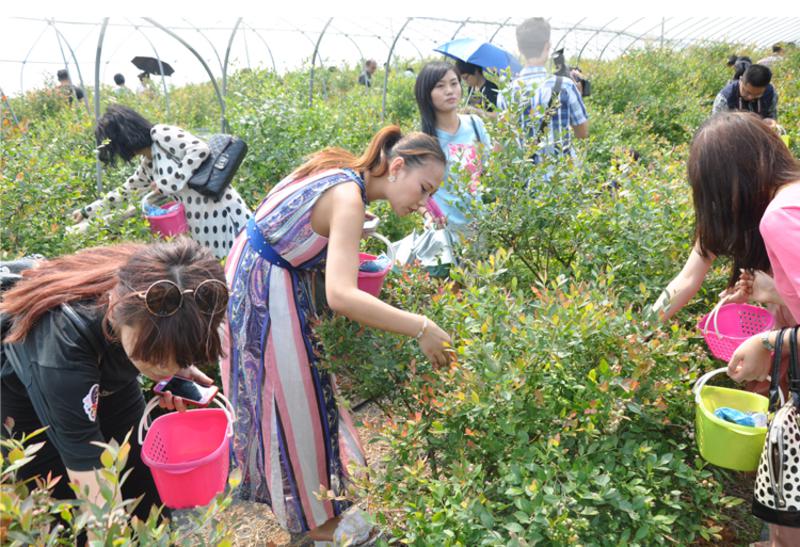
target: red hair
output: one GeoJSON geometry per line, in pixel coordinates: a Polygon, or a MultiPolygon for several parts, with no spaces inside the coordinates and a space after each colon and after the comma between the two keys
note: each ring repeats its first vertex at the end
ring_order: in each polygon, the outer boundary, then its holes
{"type": "Polygon", "coordinates": [[[364,153],[359,158],[343,148],[334,147],[326,148],[314,154],[292,174],[298,179],[329,169],[348,168],[358,172],[368,171],[375,176],[383,176],[387,171],[391,160],[396,157],[402,157],[409,166],[419,166],[429,159],[445,164],[446,158],[435,138],[419,132],[412,132],[404,137],[399,126],[391,125],[383,128],[373,137],[364,153]]]}
{"type": "Polygon", "coordinates": [[[225,313],[203,314],[192,296],[185,298],[177,312],[169,317],[156,317],[147,308],[141,294],[156,281],[170,280],[181,289],[195,288],[203,281],[215,279],[221,282],[219,298],[227,298],[224,273],[220,264],[208,250],[189,238],[179,238],[171,242],[147,245],[129,244],[93,248],[44,262],[37,267],[23,272],[23,278],[5,294],[0,310],[11,316],[13,324],[4,342],[11,343],[23,340],[44,314],[64,303],[91,300],[100,308],[105,308],[103,323],[106,335],[112,339],[110,326],[128,326],[136,329],[136,339],[129,357],[151,363],[163,362],[172,358],[182,367],[216,361],[223,352],[218,329],[225,313]]]}
{"type": "Polygon", "coordinates": [[[3,342],[12,343],[23,340],[34,325],[44,314],[64,303],[75,302],[83,300],[94,300],[100,305],[106,305],[108,301],[108,294],[118,283],[118,271],[137,252],[143,249],[145,245],[129,244],[90,248],[77,253],[45,261],[38,267],[23,271],[21,280],[5,294],[0,305],[0,311],[13,317],[13,325],[3,342]]]}

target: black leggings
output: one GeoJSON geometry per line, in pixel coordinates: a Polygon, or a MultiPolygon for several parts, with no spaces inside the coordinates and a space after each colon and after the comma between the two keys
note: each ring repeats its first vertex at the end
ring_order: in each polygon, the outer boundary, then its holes
{"type": "MultiPolygon", "coordinates": [[[[124,499],[134,499],[141,495],[145,496],[134,510],[132,514],[146,521],[152,506],[161,506],[161,502],[149,469],[141,460],[141,449],[136,438],[136,429],[144,410],[145,403],[138,382],[134,381],[125,388],[101,398],[100,405],[103,410],[97,413],[101,431],[106,441],[113,439],[121,444],[129,430],[133,430],[129,442],[131,448],[125,468],[133,470],[121,488],[124,499]]],[[[18,438],[22,432],[29,433],[43,427],[29,399],[18,392],[22,384],[17,384],[18,380],[14,377],[11,381],[5,377],[2,387],[2,419],[4,424],[8,416],[14,419],[14,436],[18,438]]],[[[68,486],[69,480],[65,466],[59,454],[52,443],[45,442],[44,446],[37,452],[33,460],[19,469],[17,476],[18,480],[23,480],[37,475],[46,476],[48,472],[62,477],[51,493],[55,499],[75,499],[74,491],[68,486]]],[[[46,441],[44,437],[45,433],[34,438],[32,442],[46,441]]],[[[165,507],[164,516],[169,518],[169,511],[165,507]]],[[[3,438],[9,434],[1,427],[3,438]]]]}

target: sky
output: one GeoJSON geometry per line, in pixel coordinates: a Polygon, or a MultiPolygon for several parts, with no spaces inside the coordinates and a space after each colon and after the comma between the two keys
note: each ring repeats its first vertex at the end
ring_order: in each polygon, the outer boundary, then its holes
{"type": "MultiPolygon", "coordinates": [[[[97,47],[103,16],[110,17],[104,38],[99,73],[101,83],[112,86],[114,73],[122,73],[130,87],[135,87],[139,70],[129,62],[135,56],[154,56],[154,51],[176,70],[167,82],[176,85],[209,80],[207,73],[195,55],[173,37],[144,20],[142,13],[172,30],[193,47],[218,79],[221,75],[228,42],[239,13],[243,18],[231,44],[228,69],[266,67],[283,72],[308,63],[320,32],[333,17],[320,45],[321,63],[326,66],[356,65],[370,56],[384,64],[392,41],[409,16],[415,17],[402,34],[395,47],[395,57],[414,60],[434,54],[433,48],[457,35],[489,39],[512,52],[516,52],[513,24],[533,14],[519,11],[520,2],[492,1],[495,13],[488,13],[486,1],[466,0],[438,4],[414,0],[399,4],[372,2],[340,2],[303,1],[283,11],[272,2],[255,11],[255,4],[236,0],[225,0],[227,16],[220,16],[220,3],[206,0],[178,5],[146,1],[136,2],[137,14],[126,13],[98,2],[72,2],[68,13],[63,2],[35,1],[5,9],[0,19],[0,87],[9,96],[47,84],[66,63],[75,84],[94,85],[97,47]],[[458,22],[468,17],[471,21],[461,29],[458,22]],[[452,21],[433,21],[425,17],[447,18],[452,21]],[[510,22],[504,27],[487,22],[510,22]]],[[[573,14],[541,14],[551,18],[554,42],[576,23],[580,29],[612,28],[636,36],[646,32],[657,35],[661,23],[680,37],[682,29],[714,35],[735,28],[747,29],[746,19],[716,18],[722,3],[706,2],[699,9],[687,0],[677,0],[648,13],[641,2],[570,2],[573,14]],[[687,13],[699,19],[686,21],[687,13]]],[[[574,30],[562,44],[574,57],[585,45],[583,56],[594,57],[603,49],[606,57],[620,53],[632,40],[626,36],[593,35],[593,30],[574,30]]],[[[782,20],[774,19],[761,24],[766,35],[780,36],[782,20]]],[[[788,8],[786,15],[800,16],[800,2],[796,8],[788,8]]],[[[785,27],[800,33],[788,18],[785,27]]],[[[748,13],[752,10],[727,10],[728,13],[748,13]]]]}

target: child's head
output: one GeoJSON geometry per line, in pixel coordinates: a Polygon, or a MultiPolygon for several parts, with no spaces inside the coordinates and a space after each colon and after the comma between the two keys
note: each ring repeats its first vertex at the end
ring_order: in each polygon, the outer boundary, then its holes
{"type": "Polygon", "coordinates": [[[436,136],[436,119],[437,113],[444,113],[457,110],[461,96],[461,85],[455,68],[452,64],[445,62],[433,62],[425,65],[417,77],[415,87],[415,95],[420,112],[422,132],[432,136],[436,136]]]}

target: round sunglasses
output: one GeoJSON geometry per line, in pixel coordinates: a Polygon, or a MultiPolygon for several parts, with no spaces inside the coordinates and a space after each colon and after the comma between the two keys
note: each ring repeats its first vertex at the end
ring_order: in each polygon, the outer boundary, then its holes
{"type": "Polygon", "coordinates": [[[183,305],[185,295],[192,295],[200,312],[206,315],[215,315],[225,312],[228,300],[228,290],[226,284],[216,279],[208,279],[203,281],[194,289],[182,289],[174,282],[170,280],[158,280],[151,284],[145,291],[135,292],[136,296],[143,299],[148,312],[157,317],[168,317],[174,315],[183,305]]]}

